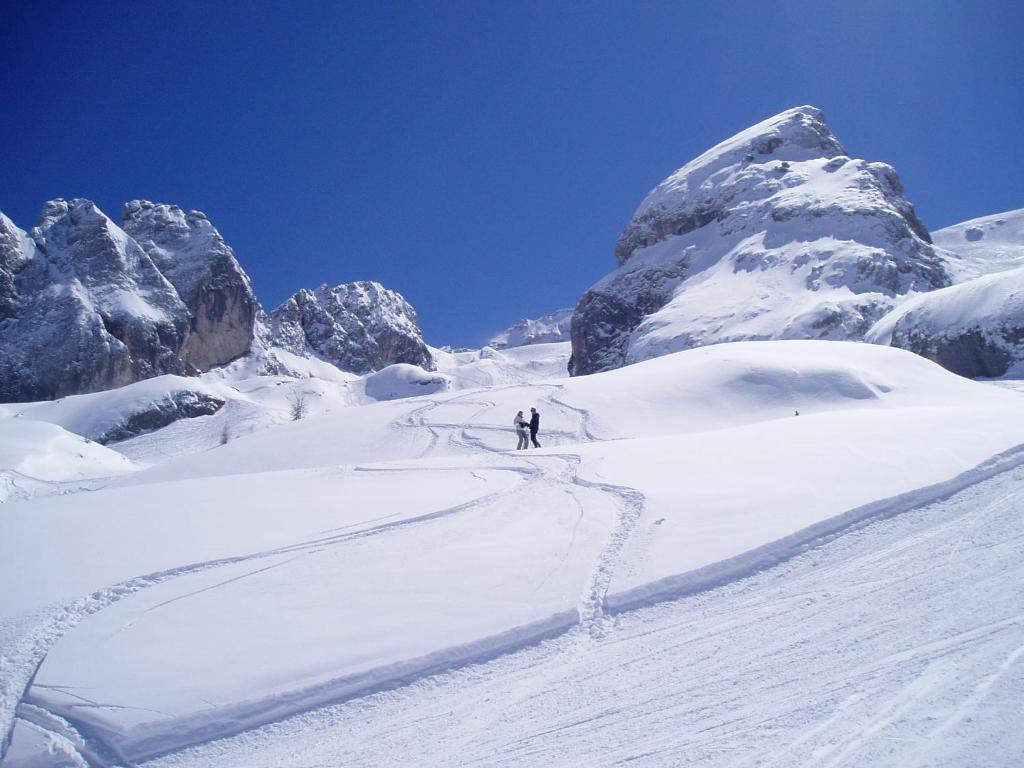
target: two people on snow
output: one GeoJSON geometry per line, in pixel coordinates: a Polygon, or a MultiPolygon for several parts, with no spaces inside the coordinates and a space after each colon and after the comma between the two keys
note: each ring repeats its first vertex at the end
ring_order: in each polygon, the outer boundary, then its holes
{"type": "Polygon", "coordinates": [[[539,428],[540,418],[539,414],[535,408],[531,408],[531,417],[529,421],[524,418],[523,411],[518,412],[513,422],[515,427],[518,438],[518,443],[517,450],[528,449],[531,440],[533,445],[536,449],[541,447],[537,440],[537,435],[539,428]]]}

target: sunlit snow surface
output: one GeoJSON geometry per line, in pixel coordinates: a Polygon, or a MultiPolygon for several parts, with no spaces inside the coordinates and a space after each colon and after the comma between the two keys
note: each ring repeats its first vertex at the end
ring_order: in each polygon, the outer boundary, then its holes
{"type": "Polygon", "coordinates": [[[951,226],[932,233],[934,243],[954,255],[948,262],[959,283],[979,276],[1001,272],[1024,266],[1024,208],[983,217],[951,226]]]}
{"type": "MultiPolygon", "coordinates": [[[[12,734],[4,766],[157,763],[161,765],[681,765],[1010,765],[1024,750],[1017,725],[1024,700],[1024,614],[1020,488],[1024,402],[1018,392],[964,380],[904,351],[861,344],[795,341],[729,344],[697,349],[591,377],[555,379],[568,351],[563,344],[437,356],[450,392],[374,403],[362,381],[228,380],[206,385],[237,388],[230,412],[185,421],[143,437],[147,465],[101,481],[102,489],[0,505],[0,717],[12,734]],[[532,406],[541,411],[541,448],[516,453],[512,417],[532,406]],[[305,419],[289,421],[289,390],[321,392],[305,419]],[[221,445],[225,425],[248,424],[221,445]]],[[[33,418],[25,405],[0,426],[33,418]]],[[[35,406],[58,429],[53,407],[35,406]]]]}

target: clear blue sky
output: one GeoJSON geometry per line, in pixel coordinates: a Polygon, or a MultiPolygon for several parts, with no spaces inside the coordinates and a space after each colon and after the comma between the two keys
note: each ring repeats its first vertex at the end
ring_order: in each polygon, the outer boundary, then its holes
{"type": "Polygon", "coordinates": [[[474,345],[518,319],[573,305],[588,285],[613,268],[615,239],[646,192],[674,169],[720,140],[785,108],[810,102],[824,109],[832,128],[854,156],[893,163],[926,225],[934,229],[970,218],[1024,206],[1024,3],[867,0],[844,2],[308,2],[0,2],[0,210],[28,229],[47,198],[90,197],[117,220],[122,201],[141,197],[205,211],[233,247],[268,311],[298,288],[371,278],[402,292],[417,308],[426,338],[432,344],[474,345]]]}

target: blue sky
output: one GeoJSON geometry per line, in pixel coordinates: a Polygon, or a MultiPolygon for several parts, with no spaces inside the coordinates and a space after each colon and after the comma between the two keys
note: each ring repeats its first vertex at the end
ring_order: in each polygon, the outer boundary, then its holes
{"type": "Polygon", "coordinates": [[[89,197],[117,220],[122,202],[141,197],[205,211],[233,247],[268,311],[298,288],[372,278],[402,292],[416,307],[428,343],[472,346],[518,319],[573,305],[587,287],[614,267],[614,241],[647,191],[677,167],[730,134],[793,105],[817,104],[853,156],[893,163],[927,227],[935,229],[973,217],[1024,206],[1024,2],[645,2],[85,3],[0,1],[0,210],[28,229],[47,198],[89,197]]]}

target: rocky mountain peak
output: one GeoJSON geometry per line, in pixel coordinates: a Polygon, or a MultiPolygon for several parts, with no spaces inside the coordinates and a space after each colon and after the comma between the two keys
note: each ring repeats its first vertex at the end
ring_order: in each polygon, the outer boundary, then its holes
{"type": "Polygon", "coordinates": [[[360,281],[334,286],[322,285],[314,291],[300,290],[272,312],[269,319],[271,343],[298,355],[315,354],[342,370],[361,374],[379,370],[395,363],[407,363],[433,370],[433,360],[423,340],[414,308],[400,294],[372,281],[360,281]]]}
{"type": "Polygon", "coordinates": [[[538,318],[531,318],[523,319],[490,339],[487,345],[493,349],[501,349],[545,343],[562,342],[569,340],[570,325],[573,312],[572,308],[565,308],[538,318]]]}
{"type": "Polygon", "coordinates": [[[182,370],[177,351],[184,337],[189,312],[175,291],[139,245],[89,200],[52,200],[45,205],[38,223],[27,236],[7,221],[3,263],[14,267],[2,281],[8,306],[0,330],[0,401],[38,400],[120,386],[142,378],[182,370]],[[16,244],[20,254],[11,258],[11,244],[16,244]]]}
{"type": "Polygon", "coordinates": [[[638,249],[662,241],[668,236],[685,234],[715,219],[728,202],[720,192],[728,176],[750,165],[772,164],[783,173],[782,163],[799,162],[817,158],[831,159],[848,154],[827,126],[823,111],[814,106],[801,106],[783,112],[743,131],[713,147],[680,168],[659,184],[645,197],[618,240],[615,251],[618,262],[622,264],[638,249]]]}
{"type": "Polygon", "coordinates": [[[249,351],[254,335],[254,324],[259,307],[249,278],[238,262],[233,251],[205,215],[197,211],[184,212],[179,206],[155,203],[143,200],[134,200],[123,205],[122,214],[123,228],[134,239],[171,283],[188,308],[190,321],[181,351],[182,361],[186,367],[204,371],[243,355],[249,351]]]}
{"type": "Polygon", "coordinates": [[[774,116],[718,144],[670,175],[646,196],[619,239],[615,254],[621,267],[593,286],[579,301],[572,320],[572,374],[590,373],[703,344],[750,339],[791,338],[858,339],[908,291],[930,291],[950,284],[950,276],[905,195],[896,171],[887,164],[850,158],[829,129],[819,109],[800,106],[774,116]]]}

